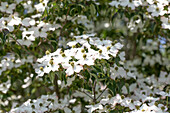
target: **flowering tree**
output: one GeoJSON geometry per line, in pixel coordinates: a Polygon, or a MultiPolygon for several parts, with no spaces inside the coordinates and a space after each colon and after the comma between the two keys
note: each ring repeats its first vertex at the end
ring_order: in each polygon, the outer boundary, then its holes
{"type": "Polygon", "coordinates": [[[170,58],[169,54],[170,40],[170,17],[169,15],[170,11],[169,0],[79,0],[1,0],[0,3],[0,90],[0,112],[21,113],[87,113],[101,113],[105,112],[112,113],[170,113],[170,102],[170,58]]]}

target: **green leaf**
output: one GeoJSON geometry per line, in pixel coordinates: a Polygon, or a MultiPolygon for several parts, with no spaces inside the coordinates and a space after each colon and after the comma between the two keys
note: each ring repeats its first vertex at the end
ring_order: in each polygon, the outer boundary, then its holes
{"type": "Polygon", "coordinates": [[[96,14],[96,9],[94,4],[91,4],[90,7],[90,11],[92,16],[95,16],[96,14]]]}
{"type": "Polygon", "coordinates": [[[90,73],[90,75],[94,77],[97,81],[98,83],[99,81],[99,80],[96,74],[90,73]]]}
{"type": "Polygon", "coordinates": [[[114,81],[110,81],[109,85],[108,86],[108,87],[114,97],[116,94],[116,82],[114,81]]]}
{"type": "Polygon", "coordinates": [[[52,83],[53,85],[54,82],[55,72],[51,72],[49,75],[50,80],[52,83]]]}

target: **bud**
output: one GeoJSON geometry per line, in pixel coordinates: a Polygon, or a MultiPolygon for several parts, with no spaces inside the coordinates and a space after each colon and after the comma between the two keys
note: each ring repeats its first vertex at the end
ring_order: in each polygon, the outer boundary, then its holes
{"type": "Polygon", "coordinates": [[[121,99],[124,99],[126,97],[123,95],[121,95],[121,99]]]}
{"type": "Polygon", "coordinates": [[[165,108],[163,105],[161,108],[164,112],[165,108]]]}
{"type": "Polygon", "coordinates": [[[30,106],[34,109],[35,109],[35,106],[33,105],[30,106]]]}
{"type": "Polygon", "coordinates": [[[138,111],[140,107],[141,106],[135,106],[138,111]]]}
{"type": "Polygon", "coordinates": [[[107,50],[110,50],[111,47],[109,46],[108,45],[107,50]]]}
{"type": "Polygon", "coordinates": [[[118,69],[118,67],[115,67],[116,72],[118,69]]]}
{"type": "Polygon", "coordinates": [[[129,72],[129,69],[126,69],[126,72],[129,72]]]}
{"type": "Polygon", "coordinates": [[[45,3],[41,4],[44,6],[45,6],[45,3]]]}
{"type": "Polygon", "coordinates": [[[40,102],[39,106],[43,106],[42,102],[41,104],[40,102]]]}
{"type": "Polygon", "coordinates": [[[48,62],[52,65],[54,65],[53,59],[52,59],[48,62]]]}
{"type": "Polygon", "coordinates": [[[74,67],[74,62],[70,62],[70,65],[74,67]]]}
{"type": "Polygon", "coordinates": [[[6,8],[9,8],[9,5],[6,5],[6,8]]]}
{"type": "Polygon", "coordinates": [[[99,51],[100,55],[102,52],[101,48],[99,51]]]}
{"type": "Polygon", "coordinates": [[[66,56],[63,52],[62,55],[62,57],[65,57],[66,56]]]}
{"type": "Polygon", "coordinates": [[[77,46],[73,45],[72,48],[75,48],[77,46]]]}
{"type": "Polygon", "coordinates": [[[43,71],[43,67],[40,67],[40,70],[43,71]]]}
{"type": "Polygon", "coordinates": [[[50,52],[48,50],[45,52],[47,56],[48,54],[49,56],[50,52]]]}
{"type": "Polygon", "coordinates": [[[156,106],[158,106],[158,103],[156,102],[153,104],[156,106]]]}
{"type": "Polygon", "coordinates": [[[108,97],[109,99],[112,98],[112,95],[109,94],[108,97]]]}
{"type": "Polygon", "coordinates": [[[149,96],[153,96],[153,94],[151,92],[149,96]]]}
{"type": "Polygon", "coordinates": [[[156,11],[159,11],[159,8],[157,6],[156,11]]]}
{"type": "Polygon", "coordinates": [[[86,51],[83,49],[80,51],[83,53],[86,51]]]}
{"type": "Polygon", "coordinates": [[[86,54],[83,54],[83,55],[84,60],[87,56],[86,54]]]}
{"type": "Polygon", "coordinates": [[[143,112],[146,110],[142,109],[142,113],[143,112]]]}

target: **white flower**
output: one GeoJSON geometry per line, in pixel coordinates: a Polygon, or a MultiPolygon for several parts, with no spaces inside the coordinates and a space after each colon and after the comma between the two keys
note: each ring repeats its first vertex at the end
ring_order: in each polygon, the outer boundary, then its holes
{"type": "Polygon", "coordinates": [[[9,4],[6,2],[1,2],[0,11],[3,12],[9,13],[12,14],[14,9],[15,9],[16,5],[17,4],[11,3],[13,4],[9,4]]]}
{"type": "Polygon", "coordinates": [[[165,17],[161,17],[162,24],[162,28],[166,29],[170,29],[170,19],[165,17]]]}
{"type": "Polygon", "coordinates": [[[11,81],[8,79],[9,80],[4,83],[1,83],[0,86],[0,91],[5,94],[6,94],[11,85],[11,81]]]}
{"type": "Polygon", "coordinates": [[[78,106],[74,106],[73,109],[75,112],[76,113],[81,113],[81,105],[76,105],[78,106]]]}
{"type": "Polygon", "coordinates": [[[138,28],[141,32],[144,25],[141,19],[140,16],[134,16],[127,25],[131,32],[134,33],[137,32],[138,28]],[[138,19],[135,20],[136,17],[137,17],[138,19]],[[140,29],[139,28],[140,28],[140,29]]]}
{"type": "Polygon", "coordinates": [[[167,93],[163,91],[159,92],[157,92],[155,93],[165,97],[166,96],[170,97],[170,92],[168,93],[167,93]]]}
{"type": "Polygon", "coordinates": [[[98,109],[100,110],[104,108],[103,107],[99,102],[99,104],[93,105],[88,105],[84,106],[91,109],[88,110],[88,113],[92,113],[94,111],[98,109]]]}
{"type": "Polygon", "coordinates": [[[34,25],[35,25],[35,20],[27,17],[22,20],[22,25],[27,27],[31,25],[31,26],[34,25]]]}
{"type": "Polygon", "coordinates": [[[109,3],[109,5],[114,6],[117,8],[119,7],[117,6],[121,3],[117,1],[113,1],[109,3]]]}
{"type": "Polygon", "coordinates": [[[17,40],[21,45],[25,45],[29,47],[32,43],[30,40],[26,40],[18,39],[17,40]]]}
{"type": "Polygon", "coordinates": [[[70,76],[71,75],[75,73],[73,72],[79,73],[83,68],[83,67],[79,65],[75,62],[69,62],[71,63],[66,63],[62,64],[63,68],[67,69],[66,70],[66,74],[70,76]]]}
{"type": "Polygon", "coordinates": [[[118,42],[119,43],[117,43],[113,46],[117,49],[120,49],[124,46],[122,44],[118,42]]]}
{"type": "Polygon", "coordinates": [[[114,63],[114,67],[115,68],[111,67],[111,78],[114,79],[117,77],[121,77],[119,76],[123,77],[126,77],[126,72],[123,67],[119,67],[115,64],[114,63]]]}
{"type": "Polygon", "coordinates": [[[25,8],[27,12],[25,13],[31,13],[36,9],[32,7],[33,1],[29,0],[27,1],[26,2],[26,3],[21,4],[24,6],[24,10],[25,8]]]}
{"type": "Polygon", "coordinates": [[[32,27],[27,30],[32,31],[34,31],[34,36],[37,37],[41,37],[46,38],[47,36],[46,30],[41,29],[43,28],[36,27],[32,27]]]}
{"type": "Polygon", "coordinates": [[[125,52],[121,52],[119,55],[119,58],[123,61],[125,61],[125,52]]]}
{"type": "Polygon", "coordinates": [[[149,7],[147,9],[148,12],[151,12],[151,15],[154,16],[158,17],[160,14],[162,16],[163,15],[168,12],[165,10],[164,11],[164,6],[160,5],[151,4],[153,5],[149,5],[149,7]]]}
{"type": "Polygon", "coordinates": [[[22,33],[22,37],[23,41],[25,39],[32,41],[35,41],[35,37],[33,36],[34,32],[35,31],[23,31],[22,33]]]}
{"type": "Polygon", "coordinates": [[[47,66],[44,67],[44,72],[46,73],[50,73],[48,72],[54,71],[52,72],[58,71],[59,66],[57,60],[50,60],[47,65],[47,66]]]}
{"type": "Polygon", "coordinates": [[[94,55],[93,55],[95,59],[108,59],[106,60],[110,59],[110,58],[107,52],[105,50],[104,53],[101,49],[98,51],[96,51],[94,55]]]}
{"type": "Polygon", "coordinates": [[[10,19],[9,23],[7,24],[11,26],[22,24],[21,23],[21,18],[18,17],[14,15],[11,16],[13,17],[9,17],[10,19]]]}
{"type": "Polygon", "coordinates": [[[160,74],[159,78],[158,79],[159,84],[160,83],[169,84],[170,78],[170,74],[169,74],[166,72],[161,71],[160,74]]]}
{"type": "Polygon", "coordinates": [[[42,12],[44,11],[47,6],[47,4],[49,0],[44,0],[40,3],[33,6],[35,7],[37,11],[42,12]]]}
{"type": "Polygon", "coordinates": [[[65,107],[64,110],[65,113],[72,113],[71,109],[70,109],[67,107],[65,107]]]}
{"type": "Polygon", "coordinates": [[[1,19],[0,17],[0,28],[9,30],[9,32],[12,32],[14,29],[13,25],[9,25],[10,19],[11,18],[6,18],[2,17],[1,19]]]}

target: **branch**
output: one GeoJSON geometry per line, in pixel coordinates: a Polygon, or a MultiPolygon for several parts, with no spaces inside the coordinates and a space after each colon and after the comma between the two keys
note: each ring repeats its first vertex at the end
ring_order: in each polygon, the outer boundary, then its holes
{"type": "Polygon", "coordinates": [[[58,83],[58,78],[57,74],[55,74],[54,83],[55,91],[58,98],[59,99],[60,99],[60,95],[58,83]]]}
{"type": "Polygon", "coordinates": [[[95,89],[96,85],[96,81],[94,81],[93,91],[94,95],[93,102],[96,103],[96,94],[95,89]]]}
{"type": "Polygon", "coordinates": [[[63,31],[63,28],[67,22],[67,17],[69,13],[70,9],[70,6],[67,11],[66,17],[64,23],[61,27],[60,34],[60,36],[63,36],[63,32],[62,34],[63,31]]]}

